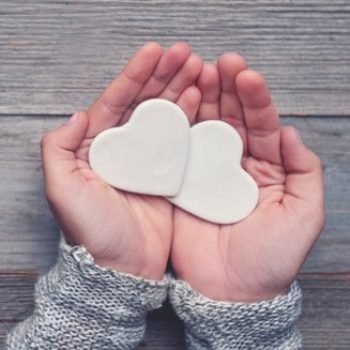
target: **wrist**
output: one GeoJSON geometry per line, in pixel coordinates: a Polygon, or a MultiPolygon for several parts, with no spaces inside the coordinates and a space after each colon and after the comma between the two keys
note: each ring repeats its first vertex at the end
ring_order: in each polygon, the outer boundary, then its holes
{"type": "Polygon", "coordinates": [[[233,283],[222,278],[215,278],[219,276],[216,276],[212,278],[207,278],[202,275],[195,275],[197,276],[177,274],[177,278],[187,283],[195,290],[202,295],[214,301],[232,302],[234,303],[238,302],[250,303],[271,300],[280,295],[284,295],[288,292],[289,284],[284,286],[261,286],[256,283],[248,285],[237,282],[233,283]]]}
{"type": "Polygon", "coordinates": [[[129,274],[137,277],[141,277],[150,280],[159,281],[164,277],[166,268],[166,264],[164,263],[160,265],[154,266],[149,266],[149,264],[145,264],[125,261],[119,261],[118,259],[110,260],[103,258],[96,258],[95,263],[99,266],[103,268],[108,268],[120,272],[129,274]]]}
{"type": "Polygon", "coordinates": [[[83,243],[79,243],[71,239],[61,231],[62,237],[64,237],[64,242],[71,247],[78,247],[78,246],[86,248],[89,253],[93,258],[96,265],[103,268],[111,269],[115,271],[132,275],[136,277],[141,277],[150,280],[159,281],[164,277],[167,264],[167,256],[164,254],[149,256],[151,254],[146,254],[146,249],[137,249],[137,253],[133,248],[127,249],[123,252],[118,252],[118,247],[110,245],[106,246],[101,246],[95,243],[87,242],[83,243]]]}

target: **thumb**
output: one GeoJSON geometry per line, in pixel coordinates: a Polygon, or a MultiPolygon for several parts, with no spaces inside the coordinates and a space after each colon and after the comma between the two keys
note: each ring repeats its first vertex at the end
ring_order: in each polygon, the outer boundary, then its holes
{"type": "Polygon", "coordinates": [[[85,135],[88,125],[88,120],[85,112],[76,112],[65,124],[48,133],[42,138],[41,145],[41,149],[45,180],[47,189],[59,187],[64,181],[68,179],[68,176],[72,175],[77,168],[77,165],[75,153],[79,147],[85,135]]]}
{"type": "Polygon", "coordinates": [[[281,140],[282,144],[282,154],[285,167],[288,173],[307,173],[315,171],[321,171],[321,166],[320,159],[309,149],[304,145],[299,133],[294,127],[288,126],[283,128],[282,129],[282,136],[281,140]]]}
{"type": "MultiPolygon", "coordinates": [[[[319,157],[304,145],[299,134],[295,128],[289,126],[282,129],[281,142],[281,148],[283,163],[287,173],[286,184],[286,193],[284,202],[292,200],[295,205],[295,200],[301,200],[305,203],[310,204],[306,207],[313,209],[311,215],[320,219],[320,226],[323,226],[324,214],[323,183],[322,166],[319,157]]],[[[297,206],[298,210],[302,210],[306,206],[297,206]]]]}

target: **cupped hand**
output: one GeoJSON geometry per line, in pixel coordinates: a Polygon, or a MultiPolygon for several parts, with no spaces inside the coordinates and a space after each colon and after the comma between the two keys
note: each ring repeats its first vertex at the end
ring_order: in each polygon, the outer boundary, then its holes
{"type": "Polygon", "coordinates": [[[243,166],[259,185],[259,201],[255,210],[245,219],[237,223],[229,225],[219,225],[207,222],[178,209],[174,213],[174,235],[171,253],[172,265],[178,277],[188,282],[195,289],[214,300],[241,301],[257,301],[271,298],[286,291],[298,272],[321,231],[324,223],[324,212],[322,170],[319,158],[303,144],[296,130],[291,127],[280,127],[279,117],[274,106],[266,83],[260,74],[246,68],[245,60],[236,54],[226,54],[221,56],[216,65],[205,65],[198,80],[198,86],[202,95],[200,108],[193,122],[199,122],[210,119],[220,119],[230,124],[239,132],[244,144],[243,166]]]}
{"type": "Polygon", "coordinates": [[[138,195],[116,190],[105,183],[91,170],[88,160],[88,151],[93,138],[104,129],[120,125],[127,121],[136,105],[146,99],[155,97],[164,98],[175,102],[190,116],[196,115],[200,100],[200,91],[193,85],[202,68],[202,60],[192,52],[186,43],[176,43],[165,54],[157,43],[149,43],[139,50],[116,78],[88,110],[76,113],[66,124],[44,136],[42,140],[42,151],[47,199],[66,239],[71,244],[85,246],[99,265],[151,279],[159,279],[163,276],[168,259],[172,234],[172,207],[165,199],[143,195],[138,195]]]}

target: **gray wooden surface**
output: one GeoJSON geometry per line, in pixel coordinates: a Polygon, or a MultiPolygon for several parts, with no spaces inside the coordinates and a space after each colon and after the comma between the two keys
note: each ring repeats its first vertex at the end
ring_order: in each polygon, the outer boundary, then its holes
{"type": "Polygon", "coordinates": [[[271,85],[280,113],[286,114],[349,115],[350,107],[349,91],[350,87],[350,75],[347,65],[350,54],[350,2],[346,0],[194,0],[150,0],[94,1],[13,0],[1,1],[0,42],[1,71],[0,112],[9,113],[68,113],[76,108],[86,106],[139,46],[149,40],[156,40],[167,46],[178,40],[186,40],[206,59],[213,60],[221,53],[232,49],[246,56],[249,64],[265,73],[271,85]]]}
{"type": "MultiPolygon", "coordinates": [[[[350,142],[350,1],[344,0],[244,0],[195,1],[175,0],[138,0],[118,1],[0,0],[0,284],[0,350],[6,332],[16,323],[31,312],[33,300],[32,289],[38,274],[48,269],[55,262],[57,242],[56,226],[44,200],[38,141],[44,132],[63,122],[73,110],[87,106],[140,45],[149,40],[158,40],[166,47],[178,40],[187,40],[206,60],[213,61],[222,51],[236,51],[246,56],[250,66],[263,72],[269,82],[284,124],[292,124],[299,128],[306,143],[322,157],[325,173],[327,223],[323,234],[303,268],[300,278],[305,291],[304,310],[300,325],[304,337],[306,349],[350,349],[350,234],[350,142]]],[[[182,327],[166,306],[150,316],[148,335],[141,349],[183,349],[182,327]]]]}

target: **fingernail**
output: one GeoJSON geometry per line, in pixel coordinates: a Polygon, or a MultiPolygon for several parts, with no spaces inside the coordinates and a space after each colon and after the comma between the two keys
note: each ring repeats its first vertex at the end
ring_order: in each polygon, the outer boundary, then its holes
{"type": "Polygon", "coordinates": [[[75,122],[78,118],[79,114],[79,112],[75,112],[69,119],[67,122],[67,124],[71,124],[75,122]]]}

